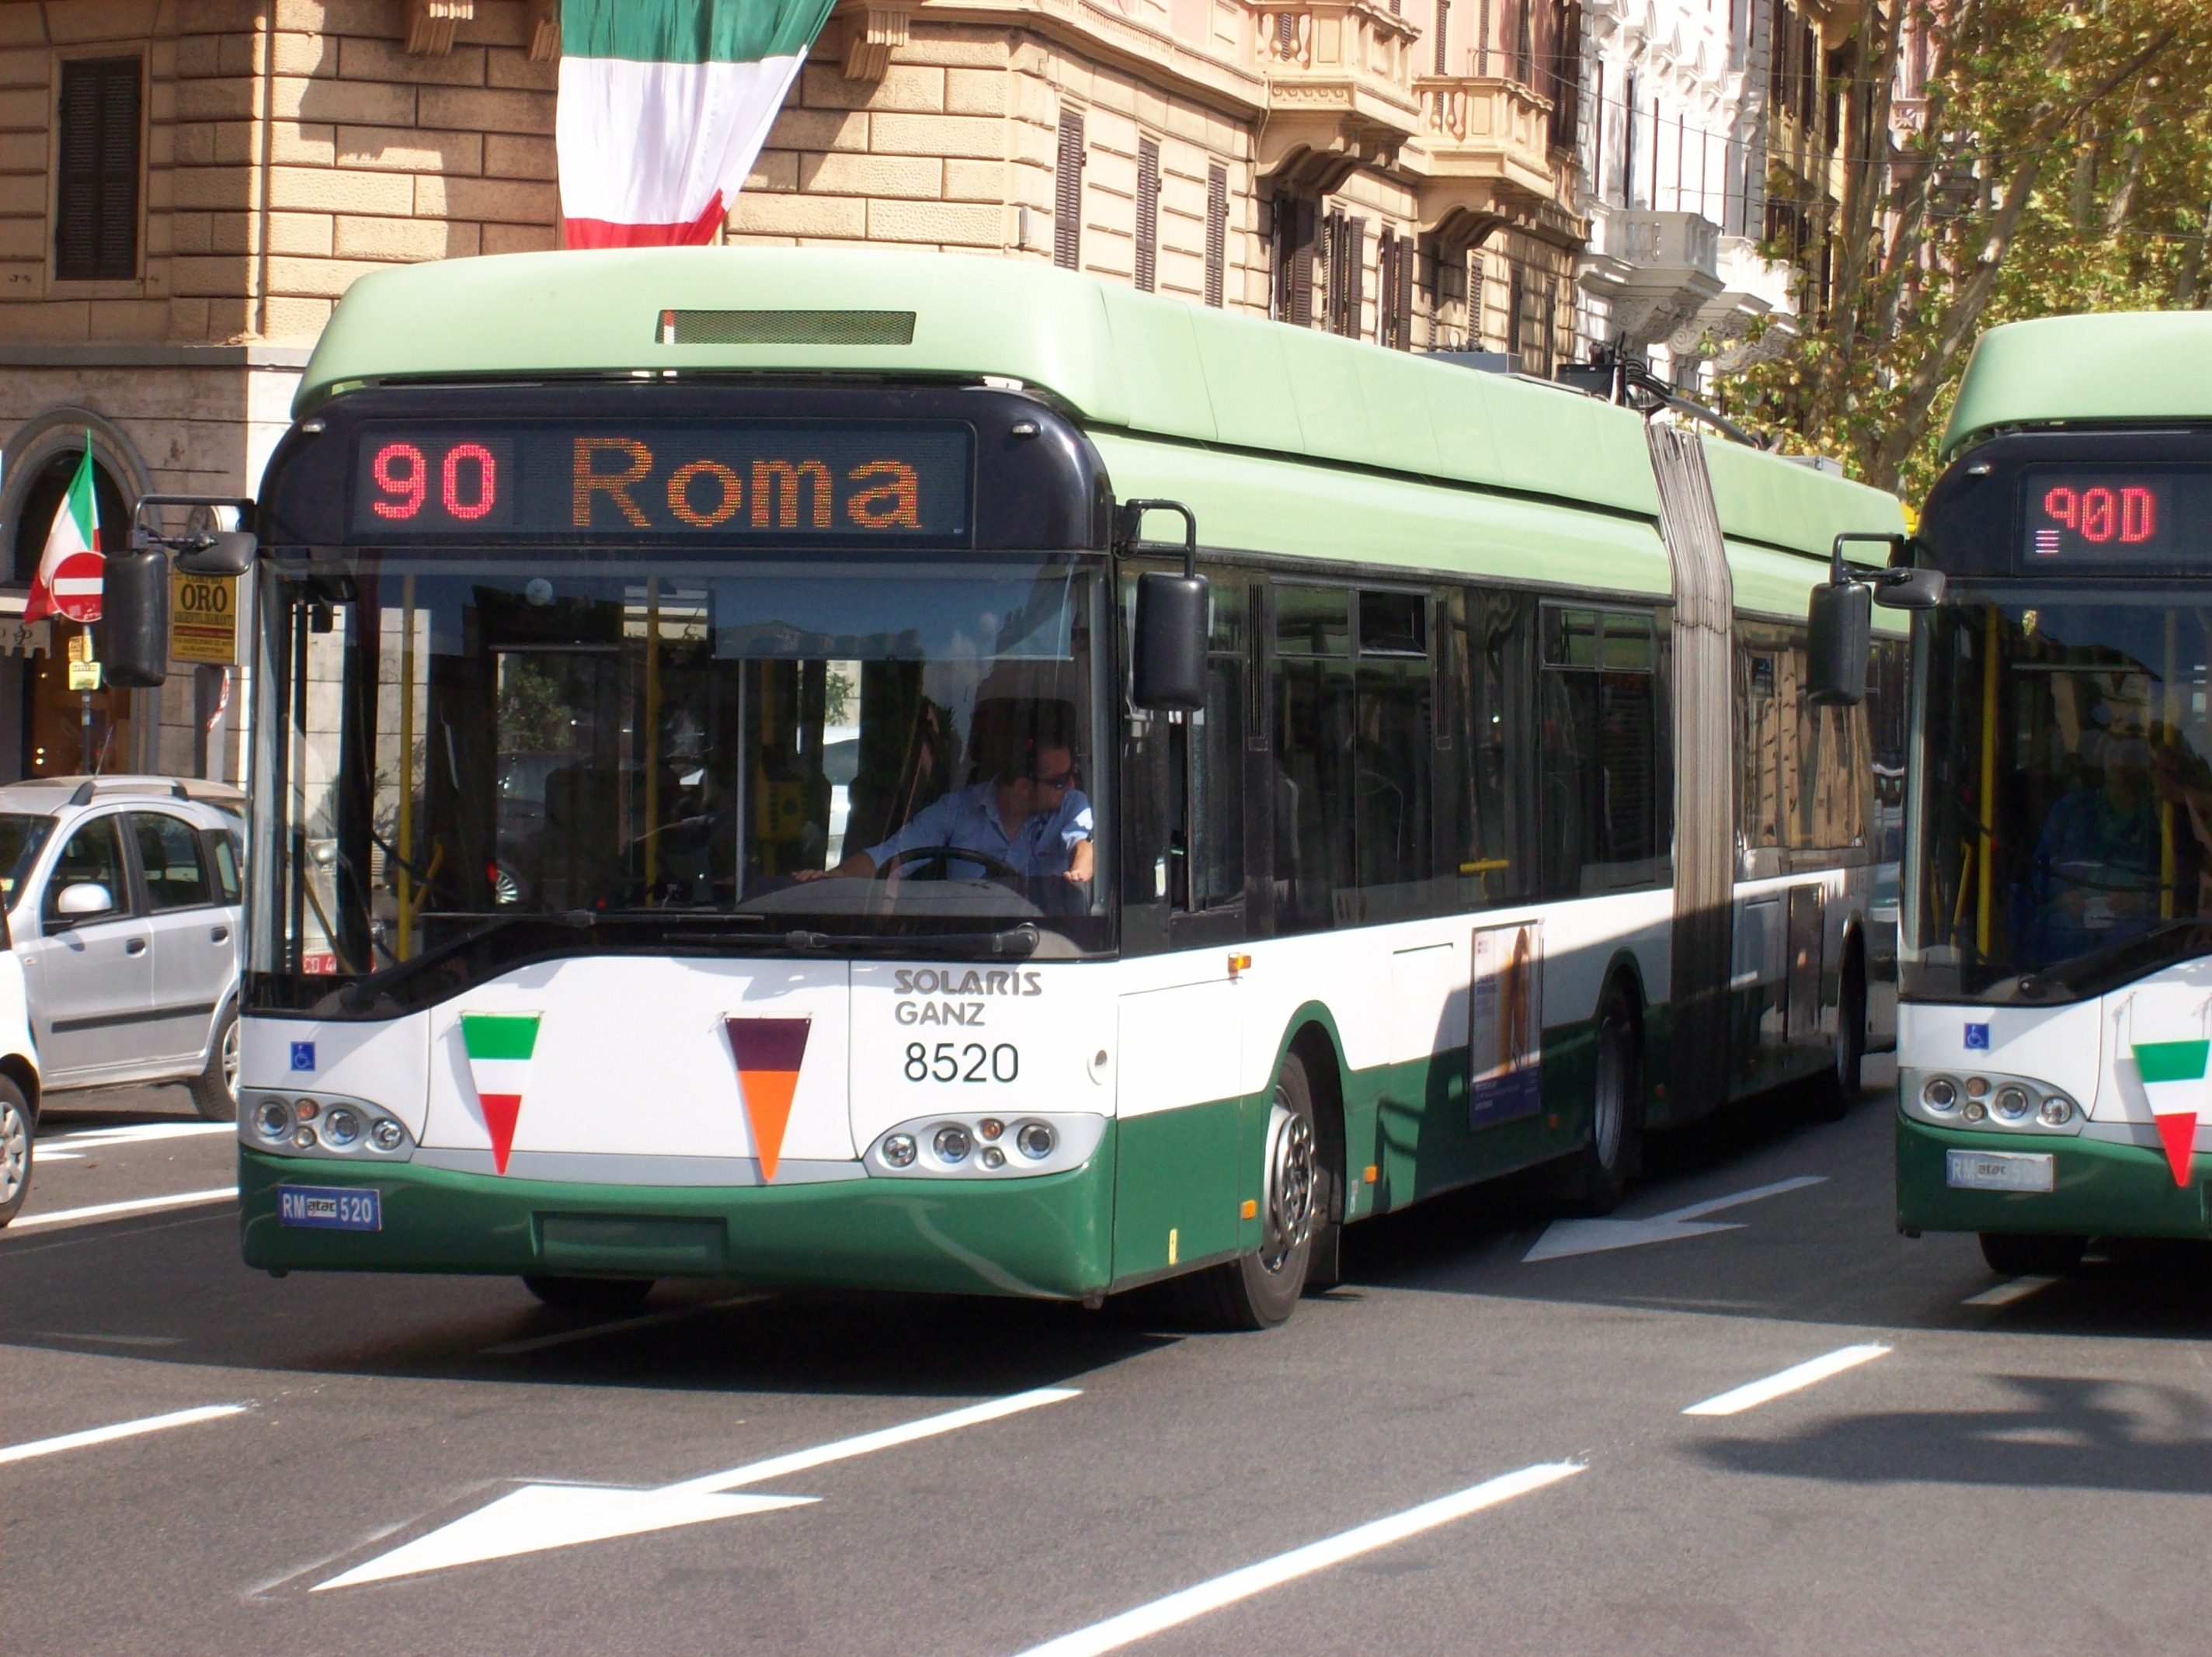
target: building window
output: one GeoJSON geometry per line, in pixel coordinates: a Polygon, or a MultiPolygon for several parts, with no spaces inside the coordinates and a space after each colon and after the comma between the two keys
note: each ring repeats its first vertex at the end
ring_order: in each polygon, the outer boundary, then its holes
{"type": "Polygon", "coordinates": [[[1323,256],[1327,262],[1328,290],[1324,325],[1332,332],[1357,338],[1360,331],[1365,295],[1364,282],[1364,218],[1333,212],[1327,216],[1323,256]]]}
{"type": "Polygon", "coordinates": [[[1061,269],[1079,269],[1081,197],[1081,176],[1085,155],[1084,117],[1079,113],[1063,110],[1060,120],[1054,181],[1054,263],[1061,269]]]}
{"type": "Polygon", "coordinates": [[[1222,308],[1224,299],[1226,237],[1228,212],[1227,173],[1224,167],[1215,166],[1209,167],[1205,245],[1204,303],[1210,307],[1222,308]]]}
{"type": "Polygon", "coordinates": [[[1160,191],[1159,147],[1152,139],[1139,139],[1135,207],[1134,286],[1140,291],[1155,292],[1157,279],[1158,199],[1160,191]]]}
{"type": "Polygon", "coordinates": [[[1271,202],[1272,230],[1270,238],[1273,279],[1270,313],[1274,319],[1303,327],[1312,326],[1316,209],[1311,200],[1278,195],[1271,202]]]}
{"type": "Polygon", "coordinates": [[[69,59],[62,63],[56,213],[56,275],[60,281],[130,280],[137,275],[141,82],[141,58],[69,59]]]}
{"type": "Polygon", "coordinates": [[[1447,40],[1450,0],[1437,0],[1434,49],[1434,74],[1440,76],[1447,74],[1447,40]]]}
{"type": "Polygon", "coordinates": [[[1377,343],[1403,351],[1412,349],[1413,296],[1418,246],[1412,234],[1397,234],[1386,228],[1378,237],[1377,343]]]}

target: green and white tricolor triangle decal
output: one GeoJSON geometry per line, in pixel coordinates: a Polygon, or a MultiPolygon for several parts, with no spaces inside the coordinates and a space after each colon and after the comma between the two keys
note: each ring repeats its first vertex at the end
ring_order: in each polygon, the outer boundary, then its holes
{"type": "Polygon", "coordinates": [[[2177,1187],[2188,1184],[2197,1118],[2203,1099],[2209,1053],[2212,1053],[2212,1041],[2200,1040],[2133,1043],[2133,1053],[2177,1187]]]}
{"type": "Polygon", "coordinates": [[[496,1172],[503,1175],[507,1170],[541,1019],[538,1013],[502,1014],[463,1013],[460,1021],[471,1079],[489,1138],[496,1172]]]}

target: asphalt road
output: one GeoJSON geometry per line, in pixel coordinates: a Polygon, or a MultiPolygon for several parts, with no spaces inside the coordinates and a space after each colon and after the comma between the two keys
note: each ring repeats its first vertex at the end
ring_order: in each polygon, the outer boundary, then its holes
{"type": "Polygon", "coordinates": [[[32,1205],[0,1241],[0,1639],[11,1657],[48,1653],[311,1654],[759,1652],[1011,1657],[1032,1651],[1306,1654],[2169,1653],[2204,1648],[2201,1543],[2212,1481],[2212,1296],[2202,1250],[2100,1258],[2058,1284],[2002,1284],[1967,1238],[1900,1239],[1891,1218],[1889,1106],[1874,1092],[1842,1124],[1814,1126],[1778,1102],[1657,1149],[1618,1227],[1559,1226],[1533,1200],[1478,1191],[1353,1231],[1345,1284],[1267,1335],[1189,1334],[1151,1304],[1068,1307],[664,1288],[639,1318],[603,1323],[543,1310],[511,1281],[260,1277],[240,1266],[228,1201],[86,1216],[78,1211],[228,1186],[231,1146],[159,1096],[49,1116],[32,1205]],[[69,1435],[219,1406],[229,1411],[86,1443],[69,1435]],[[1824,1357],[1828,1374],[1777,1395],[1729,1393],[1824,1357]]]}

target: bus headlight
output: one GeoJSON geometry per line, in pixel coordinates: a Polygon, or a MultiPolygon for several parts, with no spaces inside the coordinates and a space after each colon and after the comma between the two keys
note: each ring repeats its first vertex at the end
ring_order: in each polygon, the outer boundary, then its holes
{"type": "Polygon", "coordinates": [[[264,1139],[271,1143],[282,1143],[289,1135],[291,1126],[291,1114],[289,1105],[282,1099],[264,1099],[256,1108],[253,1118],[255,1131],[264,1139]]]}
{"type": "Polygon", "coordinates": [[[1948,1114],[1957,1108],[1960,1097],[1957,1083],[1947,1076],[1931,1077],[1923,1085],[1921,1093],[1921,1102],[1932,1113],[1948,1114]]]}
{"type": "Polygon", "coordinates": [[[404,1143],[405,1132],[397,1121],[387,1118],[378,1120],[372,1128],[370,1133],[371,1141],[378,1150],[387,1152],[396,1150],[404,1143]]]}
{"type": "Polygon", "coordinates": [[[1045,1123],[1033,1121],[1021,1125],[1016,1138],[1017,1146],[1023,1155],[1030,1159],[1040,1161],[1050,1156],[1054,1147],[1056,1137],[1051,1126],[1045,1123]]]}
{"type": "Polygon", "coordinates": [[[938,1128],[932,1143],[936,1154],[944,1162],[950,1164],[961,1162],[967,1157],[971,1145],[971,1137],[967,1128],[957,1125],[949,1124],[938,1128]]]}
{"type": "Polygon", "coordinates": [[[894,1167],[903,1168],[910,1166],[915,1159],[917,1153],[916,1141],[910,1134],[896,1133],[887,1138],[883,1144],[881,1154],[884,1162],[894,1167]]]}
{"type": "Polygon", "coordinates": [[[2055,1127],[2063,1126],[2073,1119],[2074,1107],[2070,1100],[2062,1096],[2053,1096],[2045,1100],[2038,1114],[2039,1121],[2045,1126],[2055,1127]]]}
{"type": "Polygon", "coordinates": [[[1086,1166],[1098,1148],[1110,1123],[1096,1112],[1016,1116],[980,1113],[975,1115],[931,1115],[889,1125],[861,1153],[862,1168],[869,1176],[976,1181],[1010,1181],[1069,1173],[1086,1166]]]}
{"type": "Polygon", "coordinates": [[[2000,1120],[2009,1123],[2016,1123],[2027,1120],[2032,1108],[2032,1102],[2026,1089],[2015,1084],[2008,1084],[1997,1089],[1991,1102],[1992,1114],[2000,1120]]]}

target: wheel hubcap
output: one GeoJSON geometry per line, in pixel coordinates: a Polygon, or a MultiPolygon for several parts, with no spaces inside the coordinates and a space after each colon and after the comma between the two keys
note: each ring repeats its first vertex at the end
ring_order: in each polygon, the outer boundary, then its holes
{"type": "Polygon", "coordinates": [[[0,1107],[0,1206],[13,1203],[22,1189],[28,1174],[29,1137],[27,1124],[21,1112],[11,1102],[0,1107]]]}
{"type": "Polygon", "coordinates": [[[1310,1233],[1315,1204],[1314,1135],[1306,1117],[1285,1107],[1278,1098],[1271,1114],[1264,1204],[1266,1233],[1261,1253],[1261,1266],[1269,1272],[1279,1272],[1310,1233]]]}
{"type": "Polygon", "coordinates": [[[222,1076],[226,1090],[235,1099],[240,1070],[240,1030],[238,1023],[234,1019],[226,1029],[222,1044],[222,1076]]]}

